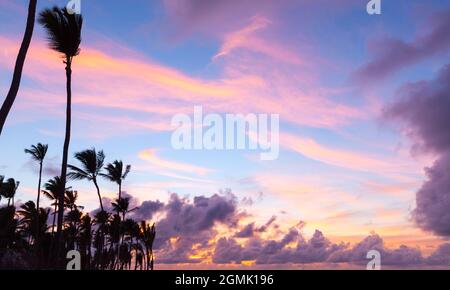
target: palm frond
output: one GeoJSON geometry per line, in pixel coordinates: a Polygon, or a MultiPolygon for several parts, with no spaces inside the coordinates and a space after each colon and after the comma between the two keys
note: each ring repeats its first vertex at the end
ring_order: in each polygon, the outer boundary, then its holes
{"type": "Polygon", "coordinates": [[[91,174],[77,167],[72,165],[68,165],[68,169],[72,170],[67,174],[68,179],[69,178],[75,180],[81,180],[85,179],[88,180],[92,180],[92,178],[91,174]]]}

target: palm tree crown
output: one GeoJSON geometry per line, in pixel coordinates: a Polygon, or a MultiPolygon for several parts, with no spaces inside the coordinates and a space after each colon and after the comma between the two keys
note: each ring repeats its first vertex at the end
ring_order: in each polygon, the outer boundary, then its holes
{"type": "Polygon", "coordinates": [[[72,165],[68,165],[68,168],[72,171],[67,174],[69,178],[77,180],[85,180],[92,181],[96,188],[99,200],[100,206],[102,211],[104,211],[99,187],[97,182],[97,178],[101,171],[104,165],[105,155],[102,151],[96,152],[95,148],[76,153],[74,157],[82,164],[82,168],[77,167],[72,165]]]}
{"type": "Polygon", "coordinates": [[[34,160],[38,162],[42,162],[44,159],[48,150],[48,145],[44,145],[40,143],[36,144],[38,145],[32,145],[30,149],[24,149],[25,153],[30,154],[34,160]]]}
{"type": "Polygon", "coordinates": [[[61,53],[69,59],[79,54],[80,50],[82,23],[83,25],[83,17],[79,14],[69,14],[65,8],[61,9],[57,7],[50,9],[46,9],[40,13],[38,21],[47,30],[48,36],[48,41],[51,49],[61,53]]]}
{"type": "Polygon", "coordinates": [[[109,180],[118,184],[119,185],[121,185],[123,180],[124,180],[129,173],[131,169],[131,165],[126,165],[125,170],[125,172],[123,168],[123,162],[117,160],[105,166],[105,170],[108,172],[105,174],[101,174],[101,176],[109,180]]]}
{"type": "Polygon", "coordinates": [[[104,163],[105,156],[103,151],[96,152],[95,148],[89,149],[75,154],[74,157],[82,164],[82,168],[77,167],[72,165],[68,165],[68,168],[72,171],[67,174],[69,178],[77,180],[81,180],[85,179],[89,181],[93,181],[100,174],[103,167],[104,163]]]}
{"type": "Polygon", "coordinates": [[[106,174],[99,174],[103,177],[107,179],[112,182],[115,182],[119,187],[119,199],[121,199],[122,183],[122,181],[126,178],[129,173],[131,169],[131,165],[126,165],[124,170],[123,162],[117,160],[105,166],[106,174]]]}

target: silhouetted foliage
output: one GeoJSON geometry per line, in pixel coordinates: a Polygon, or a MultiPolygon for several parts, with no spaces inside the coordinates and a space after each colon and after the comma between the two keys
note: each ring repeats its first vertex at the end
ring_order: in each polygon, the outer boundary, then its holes
{"type": "MultiPolygon", "coordinates": [[[[139,222],[126,218],[126,214],[134,210],[129,208],[130,203],[128,198],[119,197],[112,202],[113,214],[101,209],[95,212],[93,217],[88,213],[84,212],[84,207],[79,205],[77,201],[79,193],[69,187],[64,189],[64,216],[61,234],[63,238],[62,251],[65,253],[71,250],[76,250],[80,252],[82,269],[111,270],[152,270],[154,265],[153,246],[155,235],[155,226],[143,221],[139,222]]],[[[58,268],[57,257],[55,250],[58,241],[57,236],[56,222],[59,194],[63,185],[60,177],[55,177],[47,181],[43,187],[42,193],[51,203],[49,208],[37,208],[35,201],[29,201],[14,207],[12,200],[16,194],[19,183],[12,179],[5,180],[4,176],[0,176],[0,192],[6,206],[0,207],[0,269],[49,269],[58,268]]],[[[75,158],[83,165],[82,169],[72,166],[70,176],[77,179],[92,181],[102,171],[105,157],[103,151],[97,152],[93,149],[75,153],[75,158]]],[[[121,180],[129,173],[131,167],[127,166],[126,173],[122,171],[121,180]]],[[[107,178],[111,181],[117,183],[115,179],[107,178]]]]}

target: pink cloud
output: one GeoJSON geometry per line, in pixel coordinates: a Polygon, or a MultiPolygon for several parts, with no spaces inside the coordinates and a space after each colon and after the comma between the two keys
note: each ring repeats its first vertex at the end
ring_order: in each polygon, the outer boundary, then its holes
{"type": "Polygon", "coordinates": [[[282,133],[280,137],[280,144],[284,147],[295,152],[297,152],[309,158],[326,164],[340,167],[363,172],[371,172],[380,175],[390,174],[391,176],[396,174],[399,175],[411,172],[411,168],[419,168],[419,166],[409,159],[404,159],[400,157],[389,158],[380,156],[376,156],[364,153],[332,148],[321,144],[310,138],[305,138],[285,133],[282,133]]]}
{"type": "MultiPolygon", "coordinates": [[[[242,62],[242,56],[230,57],[222,64],[223,74],[214,80],[192,77],[174,69],[137,55],[129,57],[115,57],[91,47],[83,46],[81,54],[74,61],[74,101],[75,109],[85,113],[73,117],[87,119],[87,108],[95,109],[96,114],[91,114],[91,118],[101,118],[106,125],[118,124],[109,117],[108,109],[119,110],[118,119],[129,125],[128,132],[139,130],[161,130],[168,129],[163,123],[170,124],[171,116],[177,113],[191,113],[194,105],[203,105],[205,110],[211,112],[244,113],[252,112],[271,113],[281,113],[281,118],[294,124],[318,127],[332,127],[344,125],[351,121],[362,117],[359,109],[332,101],[328,96],[328,92],[316,84],[312,77],[287,64],[281,65],[277,59],[269,57],[263,61],[256,56],[250,56],[242,62]],[[268,72],[267,67],[276,67],[279,63],[279,68],[268,72]]],[[[60,57],[48,49],[42,41],[35,40],[32,44],[25,68],[25,75],[39,84],[32,89],[23,87],[18,98],[18,106],[24,114],[32,103],[40,107],[53,108],[57,112],[64,105],[64,69],[60,57]]],[[[0,59],[0,66],[9,69],[12,64],[8,59],[15,55],[18,41],[0,36],[0,44],[5,50],[8,57],[0,59]]],[[[49,117],[48,110],[44,116],[35,115],[35,118],[49,117]]],[[[232,56],[233,50],[227,53],[232,56]]]]}
{"type": "Polygon", "coordinates": [[[272,23],[269,20],[260,16],[255,16],[247,26],[237,31],[231,33],[225,36],[224,41],[218,53],[214,57],[215,61],[219,58],[224,57],[231,53],[233,50],[240,49],[245,49],[270,56],[272,58],[285,62],[293,64],[300,64],[304,63],[299,58],[297,54],[285,47],[276,43],[268,41],[256,35],[257,32],[264,29],[272,23]]]}
{"type": "Polygon", "coordinates": [[[182,172],[187,173],[194,173],[200,175],[204,175],[212,171],[211,170],[203,167],[197,166],[190,164],[172,161],[166,160],[159,157],[156,153],[156,149],[147,149],[140,152],[139,157],[157,168],[165,169],[182,172]]]}

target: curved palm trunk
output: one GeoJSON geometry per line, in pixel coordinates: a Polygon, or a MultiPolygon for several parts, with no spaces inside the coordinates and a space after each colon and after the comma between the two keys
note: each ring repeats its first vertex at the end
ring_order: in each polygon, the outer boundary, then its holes
{"type": "Polygon", "coordinates": [[[36,208],[39,209],[40,205],[40,198],[41,190],[42,174],[43,167],[43,163],[41,160],[40,165],[39,173],[38,186],[38,192],[37,197],[36,208]]]}
{"type": "Polygon", "coordinates": [[[103,213],[104,209],[103,207],[102,200],[100,190],[98,185],[97,182],[96,177],[95,179],[94,177],[93,182],[96,188],[99,200],[101,210],[103,213]]]}
{"type": "Polygon", "coordinates": [[[0,110],[0,136],[1,134],[8,115],[12,107],[18,92],[21,80],[22,73],[24,64],[26,57],[27,52],[30,45],[33,33],[34,28],[35,16],[36,12],[37,0],[30,0],[29,4],[27,21],[25,33],[22,42],[16,61],[13,77],[9,91],[0,110]]]}
{"type": "Polygon", "coordinates": [[[119,200],[121,200],[121,195],[122,187],[121,183],[119,183],[119,200]]]}
{"type": "MultiPolygon", "coordinates": [[[[71,89],[71,75],[72,77],[71,63],[72,59],[68,56],[65,61],[66,65],[66,76],[67,80],[66,85],[67,95],[66,118],[66,128],[62,162],[61,169],[61,187],[59,190],[60,192],[58,198],[58,211],[57,234],[57,251],[56,251],[58,259],[59,260],[63,261],[62,256],[63,245],[62,234],[62,229],[64,214],[64,194],[66,186],[68,155],[71,133],[71,102],[72,98],[71,89]]],[[[58,263],[61,268],[62,264],[58,263]]]]}
{"type": "Polygon", "coordinates": [[[55,201],[54,212],[53,216],[52,229],[52,236],[54,233],[56,223],[57,207],[57,201],[55,201]]]}
{"type": "Polygon", "coordinates": [[[42,177],[43,161],[41,161],[40,164],[39,174],[38,185],[38,191],[36,205],[36,210],[37,208],[36,214],[37,212],[36,219],[36,248],[39,253],[40,243],[39,231],[40,223],[40,214],[39,216],[40,200],[41,185],[42,177]]]}

